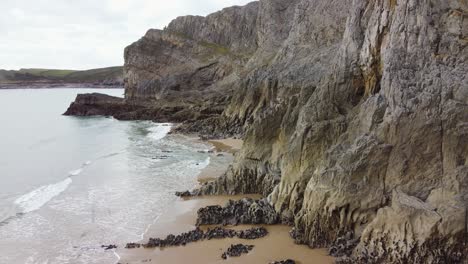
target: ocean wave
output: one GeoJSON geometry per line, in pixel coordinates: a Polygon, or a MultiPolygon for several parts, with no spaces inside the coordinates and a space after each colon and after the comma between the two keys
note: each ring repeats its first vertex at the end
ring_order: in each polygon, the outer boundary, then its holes
{"type": "MultiPolygon", "coordinates": [[[[105,159],[113,157],[124,153],[126,151],[124,150],[118,152],[114,152],[100,156],[95,160],[98,160],[105,159]]],[[[91,161],[87,161],[90,163],[88,164],[85,163],[84,165],[88,165],[91,164],[91,161]]]]}
{"type": "Polygon", "coordinates": [[[60,194],[66,190],[72,182],[72,179],[69,177],[64,180],[57,183],[48,185],[42,186],[16,199],[14,202],[17,205],[22,209],[22,213],[28,213],[39,209],[40,208],[52,199],[60,194]]]}
{"type": "Polygon", "coordinates": [[[34,211],[40,208],[52,199],[57,196],[61,193],[65,191],[72,182],[71,178],[79,175],[83,172],[84,168],[88,166],[93,162],[87,161],[82,164],[82,166],[78,169],[73,170],[68,173],[68,177],[62,181],[54,184],[46,185],[40,187],[16,199],[14,203],[22,209],[21,213],[26,213],[34,211]]]}
{"type": "Polygon", "coordinates": [[[207,157],[203,162],[197,163],[195,164],[195,168],[196,168],[201,171],[202,170],[207,167],[210,163],[210,159],[211,161],[210,157],[207,157]]]}
{"type": "Polygon", "coordinates": [[[69,176],[78,176],[83,170],[83,168],[79,168],[81,169],[77,169],[69,172],[69,176]]]}
{"type": "Polygon", "coordinates": [[[159,124],[159,125],[152,127],[148,129],[151,132],[147,135],[150,137],[155,140],[159,140],[165,137],[171,130],[171,125],[169,124],[159,124]]]}
{"type": "Polygon", "coordinates": [[[70,177],[75,176],[77,176],[83,172],[84,168],[90,165],[91,165],[92,161],[87,160],[89,161],[84,162],[80,168],[75,170],[70,171],[69,174],[70,177]]]}
{"type": "MultiPolygon", "coordinates": [[[[81,174],[86,167],[92,164],[92,161],[88,160],[89,161],[84,162],[80,168],[73,170],[68,172],[68,177],[61,181],[54,184],[45,185],[38,188],[28,193],[23,195],[15,200],[13,203],[21,209],[20,215],[22,214],[31,212],[39,209],[52,199],[60,194],[66,190],[72,182],[72,178],[81,174]]],[[[117,152],[106,155],[100,158],[105,158],[117,155],[122,152],[117,152]]],[[[18,216],[17,214],[12,217],[18,216]]],[[[6,218],[9,219],[10,217],[6,218]]]]}

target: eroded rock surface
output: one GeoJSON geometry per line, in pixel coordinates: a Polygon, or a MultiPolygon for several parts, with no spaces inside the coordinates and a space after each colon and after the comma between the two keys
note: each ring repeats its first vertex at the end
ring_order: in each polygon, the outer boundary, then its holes
{"type": "MultiPolygon", "coordinates": [[[[288,6],[296,9],[289,35],[275,52],[268,67],[257,67],[248,73],[224,114],[231,124],[238,124],[244,132],[244,147],[225,176],[201,188],[201,193],[265,193],[282,217],[294,221],[297,242],[316,247],[333,247],[339,251],[337,255],[347,255],[341,262],[376,263],[412,262],[423,263],[466,263],[467,253],[468,149],[468,63],[466,19],[468,7],[463,1],[314,1],[305,0],[288,6]]],[[[261,1],[261,5],[274,5],[276,1],[261,1]]]]}

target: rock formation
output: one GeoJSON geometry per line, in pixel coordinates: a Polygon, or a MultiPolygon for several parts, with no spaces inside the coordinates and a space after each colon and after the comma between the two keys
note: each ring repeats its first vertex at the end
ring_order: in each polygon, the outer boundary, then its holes
{"type": "MultiPolygon", "coordinates": [[[[129,249],[139,248],[142,246],[146,248],[153,248],[158,247],[160,248],[176,246],[184,246],[190,243],[206,240],[232,238],[236,237],[240,239],[252,240],[261,238],[266,236],[268,233],[267,229],[263,227],[254,227],[249,229],[237,231],[232,229],[227,229],[220,227],[216,227],[213,229],[208,228],[206,232],[197,227],[196,229],[177,235],[170,234],[165,238],[149,238],[148,242],[144,244],[136,243],[127,243],[125,247],[129,249]]],[[[106,247],[106,251],[108,249],[116,248],[115,245],[106,246],[104,245],[101,247],[106,247]]]]}
{"type": "MultiPolygon", "coordinates": [[[[328,247],[352,241],[352,248],[344,247],[346,254],[339,261],[353,263],[466,263],[468,252],[468,77],[468,3],[463,0],[290,0],[262,0],[243,7],[231,7],[206,17],[182,17],[175,20],[164,30],[151,30],[140,40],[128,47],[125,52],[126,104],[141,105],[150,108],[165,106],[179,107],[179,111],[192,111],[178,130],[184,132],[198,132],[209,137],[225,135],[243,136],[245,142],[235,161],[223,177],[202,187],[197,193],[209,194],[260,193],[265,195],[284,221],[294,223],[294,237],[296,241],[314,247],[328,247]]],[[[177,111],[167,119],[182,121],[177,111]]]]}
{"type": "Polygon", "coordinates": [[[229,200],[224,207],[217,205],[200,208],[197,213],[197,220],[196,225],[216,225],[220,224],[225,225],[252,224],[268,224],[270,225],[279,223],[278,216],[273,207],[264,199],[255,201],[252,199],[247,198],[237,201],[229,200]]]}

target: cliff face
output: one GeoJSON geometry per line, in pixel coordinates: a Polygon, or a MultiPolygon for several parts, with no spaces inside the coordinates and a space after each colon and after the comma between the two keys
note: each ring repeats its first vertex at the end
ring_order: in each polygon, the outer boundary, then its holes
{"type": "Polygon", "coordinates": [[[139,100],[158,99],[179,101],[184,97],[188,100],[206,100],[206,96],[213,97],[226,97],[225,91],[230,89],[229,84],[238,80],[237,72],[256,48],[255,26],[258,9],[258,3],[253,3],[243,7],[237,7],[229,8],[206,17],[189,16],[177,18],[164,30],[150,29],[143,38],[126,48],[125,53],[125,72],[126,98],[130,100],[139,100]]]}
{"type": "Polygon", "coordinates": [[[150,30],[145,37],[126,49],[125,79],[127,100],[134,101],[152,99],[171,101],[190,100],[204,105],[216,103],[224,112],[209,119],[187,121],[181,129],[187,131],[199,130],[203,133],[243,135],[245,142],[244,147],[225,176],[200,188],[202,193],[263,193],[281,214],[283,221],[295,224],[293,235],[297,241],[314,247],[331,246],[337,256],[346,253],[350,256],[342,261],[457,263],[467,261],[468,160],[468,3],[463,0],[384,0],[380,1],[360,0],[262,0],[243,7],[229,8],[207,17],[184,17],[176,19],[163,31],[150,30]]]}

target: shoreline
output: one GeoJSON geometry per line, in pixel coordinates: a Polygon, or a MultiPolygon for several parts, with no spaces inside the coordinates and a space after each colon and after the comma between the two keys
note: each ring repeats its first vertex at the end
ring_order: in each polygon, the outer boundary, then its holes
{"type": "MultiPolygon", "coordinates": [[[[191,263],[195,264],[218,263],[244,263],[248,264],[265,263],[293,258],[298,263],[333,263],[334,258],[327,255],[326,249],[311,249],[305,245],[298,245],[290,238],[289,233],[291,227],[283,225],[250,225],[228,226],[227,228],[239,230],[246,229],[256,226],[264,226],[269,232],[268,236],[254,240],[246,240],[235,238],[218,239],[201,241],[180,247],[124,249],[126,242],[145,242],[151,237],[165,237],[170,234],[180,234],[194,229],[198,209],[210,205],[224,205],[227,201],[248,198],[259,199],[262,195],[241,195],[229,196],[207,196],[183,198],[179,198],[172,207],[156,219],[148,228],[140,241],[123,241],[114,253],[119,259],[116,263],[126,264],[141,263],[191,263]],[[242,243],[256,246],[249,254],[224,260],[220,257],[222,252],[235,243],[242,243]]],[[[222,140],[211,140],[207,142],[213,145],[214,154],[235,155],[242,145],[242,140],[234,139],[224,139],[222,140]]],[[[196,176],[199,183],[218,177],[223,174],[231,162],[220,164],[215,164],[211,163],[196,176]]]]}

